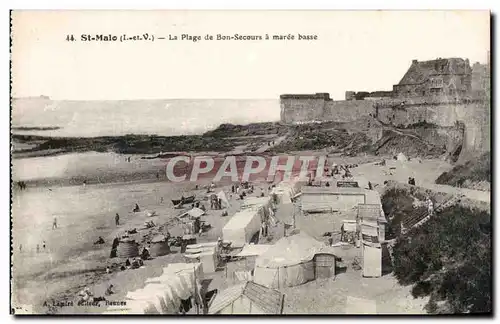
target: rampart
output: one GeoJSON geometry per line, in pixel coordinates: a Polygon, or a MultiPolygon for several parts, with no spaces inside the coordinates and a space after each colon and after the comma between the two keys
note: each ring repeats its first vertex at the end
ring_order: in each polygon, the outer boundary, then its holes
{"type": "Polygon", "coordinates": [[[437,125],[443,127],[451,127],[461,122],[464,126],[464,141],[462,149],[465,155],[484,152],[491,150],[490,131],[491,123],[490,119],[491,113],[490,102],[489,98],[462,98],[458,99],[428,98],[412,98],[412,101],[398,99],[376,101],[374,116],[383,123],[398,127],[405,127],[409,125],[421,123],[428,123],[437,125]]]}
{"type": "Polygon", "coordinates": [[[490,151],[491,147],[490,136],[490,98],[418,97],[400,99],[390,98],[375,100],[347,100],[337,101],[331,100],[328,94],[316,94],[314,95],[285,95],[281,97],[281,121],[288,124],[318,121],[326,121],[349,122],[364,116],[372,115],[383,123],[398,127],[405,127],[409,125],[427,122],[443,127],[454,127],[457,122],[464,123],[464,143],[461,156],[474,154],[480,152],[490,151]]]}

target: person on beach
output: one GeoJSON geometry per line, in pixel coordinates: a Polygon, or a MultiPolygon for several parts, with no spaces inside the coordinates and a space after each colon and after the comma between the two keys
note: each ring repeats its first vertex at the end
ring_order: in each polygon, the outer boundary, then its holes
{"type": "Polygon", "coordinates": [[[53,224],[52,229],[54,229],[52,230],[57,229],[57,219],[55,216],[53,220],[53,224]]]}
{"type": "MultiPolygon", "coordinates": [[[[138,204],[136,202],[135,207],[133,211],[134,212],[140,212],[140,209],[138,204]]],[[[181,199],[184,200],[184,198],[181,199]]]]}
{"type": "Polygon", "coordinates": [[[105,293],[106,296],[110,296],[110,295],[114,294],[113,288],[115,287],[111,284],[107,289],[105,293]]]}
{"type": "Polygon", "coordinates": [[[117,256],[117,248],[119,244],[119,240],[117,237],[113,240],[112,247],[110,255],[110,258],[113,258],[117,256]]]}
{"type": "Polygon", "coordinates": [[[433,215],[434,211],[433,203],[431,199],[429,198],[431,197],[427,197],[427,201],[426,201],[428,209],[428,213],[431,217],[433,215]]]}
{"type": "Polygon", "coordinates": [[[160,203],[163,203],[164,199],[162,196],[160,199],[160,203]]]}
{"type": "Polygon", "coordinates": [[[158,181],[160,177],[160,176],[159,172],[157,172],[156,177],[158,181]]]}
{"type": "Polygon", "coordinates": [[[119,219],[120,221],[120,217],[118,213],[116,213],[115,218],[115,222],[116,226],[119,226],[120,224],[119,219]]]}
{"type": "Polygon", "coordinates": [[[150,257],[150,253],[149,251],[145,246],[141,254],[141,259],[144,260],[148,260],[150,257]]]}
{"type": "Polygon", "coordinates": [[[235,192],[235,187],[233,184],[231,188],[233,195],[235,192]]]}
{"type": "Polygon", "coordinates": [[[19,252],[22,253],[22,244],[20,244],[19,247],[19,252]]]}
{"type": "Polygon", "coordinates": [[[47,242],[43,241],[42,246],[43,250],[47,249],[46,248],[46,243],[47,242]]]}

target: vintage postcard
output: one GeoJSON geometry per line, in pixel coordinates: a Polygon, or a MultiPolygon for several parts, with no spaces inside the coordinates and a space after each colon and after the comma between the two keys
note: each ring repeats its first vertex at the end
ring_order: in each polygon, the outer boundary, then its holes
{"type": "Polygon", "coordinates": [[[492,314],[491,193],[491,124],[490,11],[39,11],[11,11],[11,314],[139,314],[190,315],[403,314],[492,314]]]}

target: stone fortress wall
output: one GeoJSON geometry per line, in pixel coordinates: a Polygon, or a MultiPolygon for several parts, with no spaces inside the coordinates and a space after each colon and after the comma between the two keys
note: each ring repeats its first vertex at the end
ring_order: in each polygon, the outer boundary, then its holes
{"type": "MultiPolygon", "coordinates": [[[[344,122],[350,122],[365,116],[373,116],[384,124],[401,127],[424,122],[431,123],[441,127],[453,127],[460,123],[465,125],[463,150],[469,152],[485,152],[491,150],[490,133],[491,123],[489,64],[489,60],[487,65],[481,65],[477,63],[466,73],[471,73],[472,85],[466,93],[461,89],[436,88],[435,82],[426,82],[428,89],[422,91],[422,95],[415,95],[404,97],[394,91],[358,92],[346,91],[346,100],[332,100],[328,93],[319,93],[308,95],[281,95],[281,122],[288,124],[329,121],[344,122]]],[[[403,80],[422,64],[416,76],[427,72],[431,81],[442,76],[439,71],[428,71],[424,69],[433,69],[436,64],[450,64],[458,60],[468,66],[468,60],[454,59],[439,59],[435,61],[421,62],[413,61],[412,65],[400,84],[393,87],[401,87],[403,80]]],[[[417,87],[422,87],[422,83],[413,85],[417,87]]],[[[412,85],[403,84],[407,87],[412,85]]],[[[463,73],[458,75],[464,77],[463,73]]]]}

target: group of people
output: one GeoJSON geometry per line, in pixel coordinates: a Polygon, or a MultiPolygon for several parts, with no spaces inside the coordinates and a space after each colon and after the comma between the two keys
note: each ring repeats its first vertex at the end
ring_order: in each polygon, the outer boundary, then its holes
{"type": "MultiPolygon", "coordinates": [[[[40,245],[41,244],[37,244],[36,247],[36,253],[40,253],[41,252],[40,245]]],[[[43,251],[45,251],[47,247],[45,241],[42,242],[42,247],[43,251]]],[[[19,246],[19,252],[22,253],[23,251],[23,246],[21,243],[19,246]]]]}
{"type": "Polygon", "coordinates": [[[214,195],[214,196],[211,197],[211,209],[220,210],[222,209],[222,199],[214,195]]]}
{"type": "Polygon", "coordinates": [[[409,177],[408,182],[409,185],[415,185],[415,178],[411,177],[409,177]]]}

